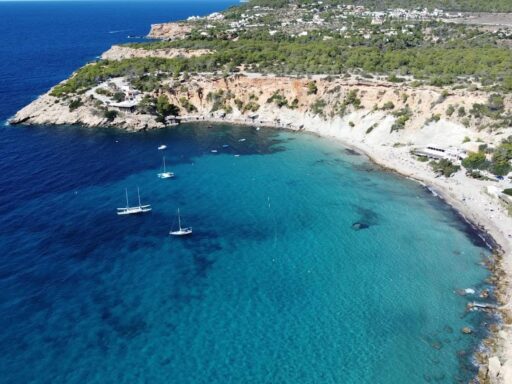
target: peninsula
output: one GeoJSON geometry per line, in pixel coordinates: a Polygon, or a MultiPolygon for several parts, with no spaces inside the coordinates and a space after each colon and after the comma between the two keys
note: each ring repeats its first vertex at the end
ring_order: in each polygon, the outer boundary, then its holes
{"type": "Polygon", "coordinates": [[[154,41],[111,47],[98,61],[85,66],[20,111],[10,120],[10,124],[110,126],[131,131],[155,129],[191,121],[220,121],[307,131],[334,138],[365,153],[378,164],[426,184],[494,240],[495,256],[491,267],[503,322],[478,358],[480,365],[479,380],[483,383],[512,383],[512,317],[510,310],[512,299],[512,95],[512,5],[509,0],[479,0],[430,1],[253,0],[222,12],[177,22],[152,25],[149,35],[154,41]]]}

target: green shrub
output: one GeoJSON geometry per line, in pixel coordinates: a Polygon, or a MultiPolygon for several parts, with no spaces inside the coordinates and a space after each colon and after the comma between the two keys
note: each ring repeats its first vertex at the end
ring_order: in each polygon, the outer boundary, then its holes
{"type": "Polygon", "coordinates": [[[391,82],[396,83],[400,83],[405,81],[405,79],[399,77],[394,74],[390,74],[392,75],[388,76],[388,81],[391,82]]]}
{"type": "Polygon", "coordinates": [[[181,97],[179,100],[181,105],[188,113],[192,113],[197,111],[197,108],[185,97],[181,97]]]}
{"type": "Polygon", "coordinates": [[[389,101],[387,102],[383,105],[381,109],[384,110],[391,110],[395,108],[395,106],[393,102],[391,101],[389,101]]]}
{"type": "Polygon", "coordinates": [[[373,125],[369,127],[366,131],[366,134],[368,134],[372,132],[378,125],[378,123],[374,123],[373,125]]]}
{"type": "Polygon", "coordinates": [[[105,118],[110,122],[111,122],[118,116],[118,112],[114,110],[108,110],[108,109],[104,111],[103,116],[105,118]]]}
{"type": "Polygon", "coordinates": [[[257,102],[253,101],[251,101],[245,105],[242,110],[243,113],[247,112],[245,111],[255,112],[259,110],[260,106],[257,102]]]}
{"type": "Polygon", "coordinates": [[[73,99],[69,104],[69,110],[70,112],[73,111],[83,105],[82,101],[79,99],[73,99]]]}
{"type": "Polygon", "coordinates": [[[487,169],[488,165],[488,163],[486,159],[485,153],[481,152],[470,152],[466,158],[462,160],[462,165],[466,168],[471,170],[476,169],[481,169],[479,170],[487,169]]]}
{"type": "Polygon", "coordinates": [[[312,81],[307,84],[307,94],[310,95],[316,95],[318,91],[318,89],[316,83],[312,81]]]}
{"type": "Polygon", "coordinates": [[[167,95],[163,94],[156,99],[156,111],[160,117],[164,118],[168,116],[178,116],[179,114],[179,108],[175,105],[170,103],[168,98],[167,95]]]}
{"type": "Polygon", "coordinates": [[[326,106],[326,102],[323,99],[319,98],[318,98],[311,104],[310,108],[311,112],[315,115],[324,116],[324,110],[326,106]]]}
{"type": "Polygon", "coordinates": [[[95,93],[100,95],[111,96],[112,96],[112,92],[105,88],[99,87],[95,89],[95,93]]]}
{"type": "Polygon", "coordinates": [[[148,95],[145,95],[139,102],[137,106],[137,110],[145,114],[152,114],[156,112],[156,100],[155,98],[148,95]]]}
{"type": "Polygon", "coordinates": [[[434,76],[430,81],[430,85],[440,87],[453,84],[454,83],[454,79],[453,75],[443,75],[441,76],[434,76]]]}
{"type": "Polygon", "coordinates": [[[354,89],[349,91],[345,98],[344,103],[346,106],[351,105],[358,109],[361,107],[361,100],[358,96],[358,90],[354,89]]]}
{"type": "Polygon", "coordinates": [[[478,170],[469,170],[466,172],[466,176],[479,180],[490,180],[489,178],[485,176],[478,170]]]}
{"type": "Polygon", "coordinates": [[[439,114],[433,114],[428,120],[427,118],[426,124],[428,124],[432,122],[436,122],[440,121],[441,117],[441,115],[439,114]]]}
{"type": "Polygon", "coordinates": [[[112,99],[116,102],[121,102],[125,100],[125,94],[122,92],[116,92],[112,97],[112,99]]]}
{"type": "Polygon", "coordinates": [[[242,111],[244,107],[244,106],[243,102],[239,99],[235,99],[234,101],[235,105],[239,111],[242,111]]]}
{"type": "Polygon", "coordinates": [[[488,100],[487,107],[491,112],[502,112],[504,109],[504,100],[503,96],[497,94],[494,94],[490,95],[488,100]]]}
{"type": "Polygon", "coordinates": [[[412,117],[412,113],[410,109],[407,107],[405,107],[397,111],[396,110],[393,114],[396,118],[395,122],[391,128],[391,132],[397,131],[405,128],[405,125],[410,118],[412,117]]]}
{"type": "Polygon", "coordinates": [[[446,177],[450,177],[451,176],[455,173],[460,170],[460,166],[455,165],[450,161],[446,159],[442,159],[438,161],[432,161],[429,163],[432,168],[434,172],[439,173],[444,176],[446,177]]]}
{"type": "Polygon", "coordinates": [[[285,106],[288,106],[288,102],[285,96],[279,91],[275,91],[273,95],[269,98],[267,99],[267,103],[272,103],[276,104],[279,108],[281,108],[285,106]]]}
{"type": "Polygon", "coordinates": [[[490,169],[492,173],[499,176],[503,176],[509,173],[512,168],[510,164],[510,160],[512,160],[512,144],[505,141],[494,150],[491,162],[490,169]]]}

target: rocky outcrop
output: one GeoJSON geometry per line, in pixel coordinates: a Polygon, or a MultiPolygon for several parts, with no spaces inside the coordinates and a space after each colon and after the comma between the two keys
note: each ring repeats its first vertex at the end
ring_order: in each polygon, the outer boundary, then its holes
{"type": "Polygon", "coordinates": [[[150,50],[139,48],[133,48],[126,46],[115,45],[101,55],[101,60],[121,60],[135,58],[157,57],[169,59],[179,57],[183,57],[187,58],[205,55],[214,52],[206,49],[189,49],[173,48],[150,50]]]}
{"type": "MultiPolygon", "coordinates": [[[[444,144],[454,143],[459,146],[466,136],[476,139],[476,132],[459,124],[456,117],[451,119],[444,114],[449,105],[464,106],[468,111],[473,103],[486,103],[487,94],[477,92],[455,91],[447,97],[442,95],[439,90],[430,87],[415,88],[378,81],[362,81],[354,79],[333,79],[320,76],[309,78],[278,77],[249,74],[245,75],[233,75],[225,78],[212,75],[196,75],[185,81],[168,79],[162,85],[170,101],[181,108],[181,115],[195,115],[202,118],[214,118],[222,115],[224,119],[283,126],[292,129],[300,129],[307,125],[311,131],[317,126],[328,127],[333,130],[356,126],[352,133],[362,139],[399,142],[429,143],[436,134],[442,135],[444,144]],[[404,128],[391,133],[391,128],[397,117],[393,115],[404,108],[410,109],[410,118],[404,128]],[[439,121],[428,121],[436,114],[444,117],[439,121]],[[316,84],[314,93],[309,88],[311,83],[316,84]],[[276,94],[282,100],[275,100],[276,94]]],[[[163,125],[154,122],[155,116],[126,112],[121,112],[116,120],[109,122],[103,118],[102,109],[109,107],[98,105],[98,100],[91,100],[91,95],[75,96],[81,100],[82,105],[72,111],[69,107],[70,100],[56,98],[46,94],[18,112],[10,121],[15,124],[80,124],[91,126],[106,124],[130,130],[156,128],[163,125]]],[[[486,132],[480,132],[478,138],[486,136],[486,132]]],[[[119,48],[113,48],[116,53],[119,48]]]]}
{"type": "Polygon", "coordinates": [[[191,32],[192,28],[189,24],[182,22],[173,22],[175,23],[170,23],[152,24],[150,32],[148,35],[149,38],[168,40],[172,40],[181,39],[191,32]]]}
{"type": "Polygon", "coordinates": [[[91,99],[84,96],[74,98],[66,100],[54,97],[48,93],[41,96],[33,102],[18,112],[14,117],[9,120],[10,124],[48,125],[80,125],[90,127],[101,127],[110,126],[120,128],[129,131],[136,131],[148,129],[162,128],[164,125],[156,121],[154,116],[144,114],[140,114],[119,112],[115,119],[111,120],[105,117],[105,111],[109,108],[105,107],[100,107],[91,99]],[[81,99],[82,105],[76,108],[70,108],[71,101],[81,99]]]}
{"type": "Polygon", "coordinates": [[[502,364],[497,356],[493,356],[488,359],[488,363],[480,368],[479,377],[481,384],[509,384],[512,377],[512,361],[508,360],[502,364]]]}

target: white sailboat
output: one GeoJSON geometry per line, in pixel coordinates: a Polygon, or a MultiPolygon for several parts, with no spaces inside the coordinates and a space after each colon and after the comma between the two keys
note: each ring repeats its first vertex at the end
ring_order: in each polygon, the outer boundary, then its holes
{"type": "Polygon", "coordinates": [[[139,188],[137,188],[138,194],[138,201],[139,205],[137,206],[130,207],[129,204],[127,189],[125,189],[126,197],[127,206],[122,208],[117,208],[117,215],[125,215],[138,214],[142,213],[149,212],[152,210],[151,205],[141,205],[139,188]]]}
{"type": "Polygon", "coordinates": [[[160,145],[158,148],[158,150],[164,150],[168,147],[165,145],[160,145]]]}
{"type": "Polygon", "coordinates": [[[192,234],[192,227],[182,228],[181,225],[180,211],[178,208],[178,214],[179,230],[175,231],[170,230],[170,235],[175,236],[184,236],[192,234]]]}
{"type": "Polygon", "coordinates": [[[165,179],[174,177],[174,173],[172,172],[168,172],[166,171],[165,156],[163,158],[163,172],[157,174],[158,178],[165,179]]]}

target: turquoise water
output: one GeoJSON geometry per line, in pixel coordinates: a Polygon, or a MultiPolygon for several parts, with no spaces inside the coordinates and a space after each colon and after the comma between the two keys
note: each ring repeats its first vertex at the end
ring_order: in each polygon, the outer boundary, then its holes
{"type": "MultiPolygon", "coordinates": [[[[188,126],[158,132],[135,134],[70,127],[2,127],[0,143],[0,383],[48,383],[238,383],[443,383],[466,382],[476,371],[469,356],[483,336],[487,318],[477,313],[465,314],[465,305],[476,298],[458,296],[455,289],[482,286],[488,272],[479,264],[489,253],[474,232],[449,208],[417,184],[386,173],[336,143],[310,135],[234,126],[188,126]],[[114,209],[124,206],[124,188],[128,188],[133,202],[139,185],[143,201],[153,204],[153,213],[138,217],[117,217],[114,209]],[[182,210],[184,224],[194,226],[194,236],[182,239],[168,237],[178,207],[182,210]],[[171,181],[156,178],[162,159],[156,148],[165,142],[169,168],[178,176],[171,181]],[[464,337],[459,330],[464,326],[474,326],[476,334],[464,337]]],[[[0,122],[110,46],[147,33],[150,24],[224,9],[235,1],[101,2],[0,2],[0,37],[0,122]]]]}
{"type": "Polygon", "coordinates": [[[1,146],[12,166],[2,168],[6,189],[2,199],[0,247],[4,251],[0,266],[0,376],[5,383],[377,383],[464,382],[475,373],[469,357],[483,335],[481,324],[490,320],[477,313],[465,313],[465,305],[476,298],[457,296],[456,289],[481,286],[489,272],[480,265],[489,252],[454,212],[419,185],[381,170],[332,141],[311,135],[235,126],[188,125],[158,132],[134,134],[64,127],[6,128],[13,142],[1,146]],[[137,185],[141,188],[142,201],[153,205],[153,213],[136,217],[116,217],[115,208],[124,206],[124,187],[135,202],[137,185]],[[195,234],[188,238],[171,238],[167,233],[176,223],[176,209],[181,208],[183,224],[193,226],[195,234]],[[167,144],[167,164],[177,178],[165,181],[155,177],[162,160],[158,145],[167,144]],[[22,155],[11,147],[20,137],[25,140],[22,155]],[[465,325],[478,330],[469,337],[459,331],[465,325]]]}

